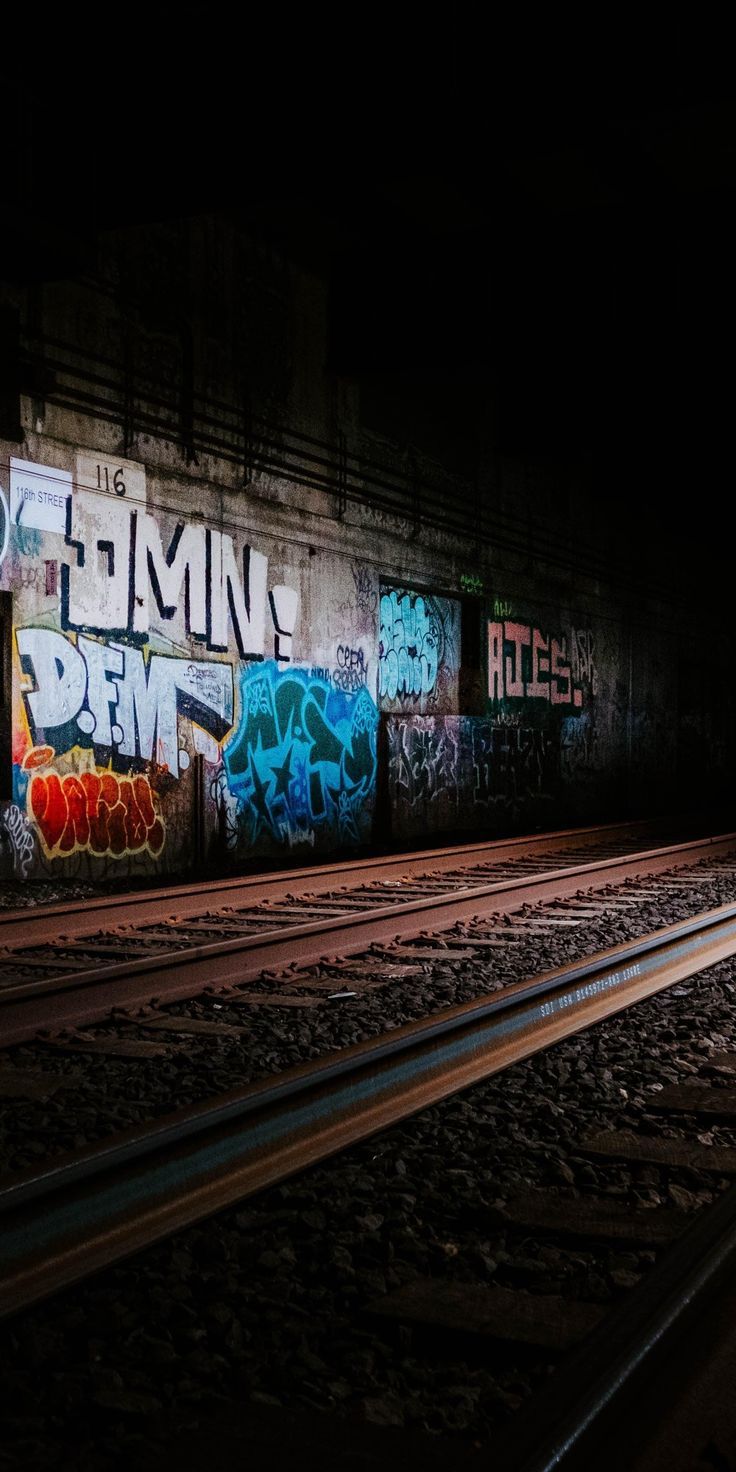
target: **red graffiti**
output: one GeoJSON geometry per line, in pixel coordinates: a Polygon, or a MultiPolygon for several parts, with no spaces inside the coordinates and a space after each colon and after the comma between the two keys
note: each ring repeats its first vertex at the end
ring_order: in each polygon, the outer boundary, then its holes
{"type": "Polygon", "coordinates": [[[32,771],[28,794],[29,813],[39,829],[44,847],[49,857],[62,857],[84,848],[94,855],[118,857],[146,850],[155,858],[163,849],[165,834],[162,821],[155,811],[153,796],[148,779],[141,775],[122,777],[108,771],[88,771],[61,777],[54,771],[39,771],[38,766],[47,764],[54,751],[46,747],[33,749],[24,760],[24,769],[32,771]]]}

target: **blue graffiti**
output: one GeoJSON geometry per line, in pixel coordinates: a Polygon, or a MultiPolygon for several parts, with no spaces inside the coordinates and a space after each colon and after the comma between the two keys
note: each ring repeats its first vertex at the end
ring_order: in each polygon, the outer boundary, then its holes
{"type": "Polygon", "coordinates": [[[238,799],[238,818],[247,826],[250,845],[265,837],[280,843],[314,842],[317,835],[342,843],[358,843],[369,835],[376,782],[376,746],[378,711],[366,688],[350,694],[334,688],[325,679],[305,670],[281,668],[274,661],[245,668],[240,681],[241,708],[239,725],[223,749],[230,791],[238,799]]]}
{"type": "Polygon", "coordinates": [[[379,696],[390,699],[426,696],[434,690],[441,657],[443,638],[442,622],[434,600],[412,593],[393,590],[382,595],[380,605],[379,696]]]}

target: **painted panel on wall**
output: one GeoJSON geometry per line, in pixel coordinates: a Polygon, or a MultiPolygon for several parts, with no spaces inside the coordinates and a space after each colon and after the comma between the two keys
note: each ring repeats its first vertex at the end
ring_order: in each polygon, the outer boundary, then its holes
{"type": "Polygon", "coordinates": [[[378,690],[379,704],[382,711],[407,711],[414,714],[435,713],[456,713],[458,708],[460,652],[460,606],[458,601],[401,588],[382,585],[379,608],[379,675],[378,690]]]}
{"type": "Polygon", "coordinates": [[[51,531],[64,535],[66,530],[66,517],[72,489],[72,473],[39,466],[16,458],[10,458],[10,515],[13,525],[51,531]]]}
{"type": "Polygon", "coordinates": [[[268,846],[269,842],[325,848],[356,845],[369,839],[375,802],[377,709],[366,687],[347,693],[321,676],[298,669],[281,670],[275,662],[244,669],[240,679],[240,721],[223,749],[230,791],[237,801],[237,824],[249,848],[268,846]]]}
{"type": "Polygon", "coordinates": [[[597,676],[595,658],[595,638],[590,627],[571,627],[563,631],[539,626],[536,622],[509,618],[504,620],[489,619],[487,627],[488,699],[502,708],[520,701],[542,701],[553,707],[579,710],[597,694],[597,676]]]}
{"type": "Polygon", "coordinates": [[[494,723],[525,730],[544,746],[548,796],[558,804],[561,818],[605,810],[625,798],[624,786],[627,757],[628,646],[622,622],[596,620],[570,609],[519,604],[507,596],[497,596],[489,605],[486,626],[486,685],[488,714],[494,723]]]}
{"type": "Polygon", "coordinates": [[[387,719],[389,774],[394,836],[404,838],[439,831],[507,831],[522,821],[543,826],[553,821],[559,782],[559,750],[546,733],[529,726],[514,725],[483,717],[449,716],[400,717],[390,715],[387,719]]]}
{"type": "Polygon", "coordinates": [[[327,850],[364,844],[373,829],[377,769],[378,582],[371,569],[333,562],[328,579],[310,559],[312,627],[300,626],[303,588],[271,573],[267,550],[202,516],[189,518],[149,506],[144,467],[79,453],[73,475],[26,462],[16,470],[24,483],[66,496],[64,530],[35,513],[24,526],[22,513],[32,498],[16,496],[22,517],[12,529],[0,581],[13,592],[13,803],[5,805],[0,827],[20,878],[39,871],[102,873],[180,867],[190,861],[195,805],[203,802],[207,856],[236,857],[302,846],[327,850]],[[201,777],[194,756],[205,759],[201,777]]]}
{"type": "Polygon", "coordinates": [[[148,508],[144,467],[78,454],[75,473],[14,461],[12,490],[18,513],[12,526],[1,580],[14,594],[13,812],[2,824],[20,874],[62,863],[68,872],[78,872],[81,860],[100,870],[111,861],[134,868],[179,865],[186,857],[196,800],[193,756],[201,754],[219,781],[205,785],[214,820],[222,805],[222,745],[236,718],[236,673],[250,660],[288,667],[298,624],[299,596],[296,589],[269,576],[268,557],[232,530],[148,508]]]}

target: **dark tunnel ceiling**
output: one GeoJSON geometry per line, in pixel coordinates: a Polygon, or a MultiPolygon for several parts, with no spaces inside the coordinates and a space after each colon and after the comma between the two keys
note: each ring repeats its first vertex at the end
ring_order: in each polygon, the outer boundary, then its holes
{"type": "Polygon", "coordinates": [[[99,12],[79,13],[73,38],[64,17],[37,42],[19,37],[20,67],[5,49],[5,198],[12,201],[1,242],[0,267],[10,277],[64,276],[94,259],[95,232],[146,220],[215,210],[238,218],[260,237],[330,280],[332,367],[446,402],[448,415],[482,402],[495,403],[494,431],[503,450],[593,464],[603,489],[631,486],[630,506],[649,501],[653,524],[676,511],[684,531],[696,540],[705,498],[731,479],[734,310],[736,107],[729,40],[705,24],[638,15],[631,25],[599,17],[582,23],[495,15],[417,25],[368,13],[348,31],[342,21],[244,18],[237,30],[224,10],[191,3],[170,11],[129,7],[105,36],[95,65],[75,63],[71,52],[88,24],[94,36],[99,12]]]}

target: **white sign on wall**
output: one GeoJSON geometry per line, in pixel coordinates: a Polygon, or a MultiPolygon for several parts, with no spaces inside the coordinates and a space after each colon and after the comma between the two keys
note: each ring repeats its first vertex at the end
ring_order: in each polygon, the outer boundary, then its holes
{"type": "Polygon", "coordinates": [[[141,463],[78,452],[76,459],[76,483],[79,490],[96,492],[110,498],[113,505],[118,498],[146,503],[146,476],[144,467],[141,463]]]}
{"type": "Polygon", "coordinates": [[[11,458],[10,465],[10,516],[13,525],[65,534],[66,529],[67,506],[72,488],[72,476],[70,472],[11,458]]]}

